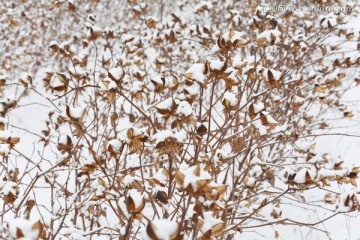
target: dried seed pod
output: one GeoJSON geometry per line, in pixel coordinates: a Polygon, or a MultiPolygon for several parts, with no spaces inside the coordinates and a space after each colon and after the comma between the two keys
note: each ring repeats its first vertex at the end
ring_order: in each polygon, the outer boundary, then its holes
{"type": "Polygon", "coordinates": [[[146,232],[149,238],[153,240],[160,240],[164,239],[173,240],[178,240],[180,231],[180,226],[177,222],[173,222],[166,219],[158,219],[150,222],[149,223],[146,228],[146,232]],[[166,229],[166,231],[162,231],[162,229],[166,229]]]}
{"type": "Polygon", "coordinates": [[[205,135],[207,133],[207,129],[204,124],[202,124],[198,127],[197,127],[196,131],[198,135],[199,134],[201,136],[205,135]]]}
{"type": "Polygon", "coordinates": [[[133,193],[129,195],[126,200],[126,205],[129,212],[133,214],[137,214],[141,212],[145,206],[145,200],[141,195],[136,192],[131,192],[133,193]]]}
{"type": "Polygon", "coordinates": [[[168,197],[166,193],[167,192],[161,191],[157,191],[156,196],[155,194],[155,199],[164,204],[168,204],[168,197]]]}

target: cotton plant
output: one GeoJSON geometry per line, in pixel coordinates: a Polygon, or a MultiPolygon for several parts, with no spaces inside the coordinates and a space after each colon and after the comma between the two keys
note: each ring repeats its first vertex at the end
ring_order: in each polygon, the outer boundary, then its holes
{"type": "MultiPolygon", "coordinates": [[[[265,10],[262,5],[212,1],[164,3],[129,1],[125,4],[112,1],[69,1],[25,3],[17,8],[10,3],[0,3],[0,11],[7,20],[0,23],[0,29],[10,29],[10,34],[4,37],[6,48],[0,76],[0,193],[3,210],[0,214],[0,237],[8,239],[168,239],[235,239],[252,237],[250,230],[267,234],[276,226],[303,226],[327,236],[329,230],[322,227],[321,223],[340,214],[360,211],[358,183],[359,165],[352,166],[320,149],[317,144],[318,137],[327,136],[332,129],[333,118],[348,124],[357,119],[357,108],[343,100],[342,95],[359,84],[359,54],[354,39],[360,36],[350,28],[348,23],[359,17],[356,8],[351,12],[337,12],[328,14],[265,10]],[[324,211],[327,215],[315,223],[307,218],[308,211],[324,211]],[[20,16],[28,20],[22,24],[20,16]]],[[[286,234],[275,230],[275,238],[287,238],[286,234]]],[[[334,2],[320,3],[324,5],[339,4],[334,2]]],[[[350,135],[338,132],[338,136],[350,135]]]]}

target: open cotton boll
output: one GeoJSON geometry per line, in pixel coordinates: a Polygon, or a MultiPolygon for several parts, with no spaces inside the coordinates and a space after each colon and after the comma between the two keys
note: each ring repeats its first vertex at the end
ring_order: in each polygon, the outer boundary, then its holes
{"type": "Polygon", "coordinates": [[[129,192],[129,196],[131,196],[132,200],[133,200],[135,208],[139,208],[143,203],[144,199],[143,195],[135,189],[131,189],[129,192]]]}
{"type": "Polygon", "coordinates": [[[15,239],[19,239],[19,235],[23,235],[21,239],[25,240],[36,240],[38,239],[40,234],[39,230],[42,229],[42,225],[39,224],[37,220],[29,220],[20,218],[16,218],[12,220],[9,223],[10,236],[14,238],[15,239]]]}
{"type": "Polygon", "coordinates": [[[109,77],[116,81],[120,80],[123,76],[124,75],[124,71],[123,69],[119,67],[116,67],[109,70],[109,77]]]}
{"type": "Polygon", "coordinates": [[[255,114],[256,113],[257,113],[261,111],[265,108],[264,104],[262,102],[258,102],[258,103],[253,104],[255,114]]]}
{"type": "Polygon", "coordinates": [[[151,221],[146,228],[143,228],[143,234],[142,232],[143,238],[145,240],[159,239],[164,240],[173,240],[177,239],[177,236],[179,232],[179,225],[177,222],[168,220],[169,219],[156,219],[152,221],[151,221]],[[153,236],[149,236],[148,232],[151,232],[153,236]]]}
{"type": "Polygon", "coordinates": [[[156,106],[157,108],[162,109],[168,109],[170,110],[172,106],[173,102],[173,98],[171,97],[170,97],[157,104],[156,106]]]}
{"type": "Polygon", "coordinates": [[[211,60],[210,63],[210,69],[219,71],[224,66],[225,62],[226,61],[215,60],[211,60]]]}
{"type": "Polygon", "coordinates": [[[197,182],[200,180],[208,180],[212,179],[211,175],[206,171],[200,168],[200,173],[198,177],[195,173],[196,172],[195,169],[199,166],[193,166],[189,168],[186,170],[181,172],[184,174],[184,178],[183,187],[186,188],[190,185],[191,185],[192,189],[194,189],[196,192],[198,188],[197,182]]]}
{"type": "Polygon", "coordinates": [[[161,168],[151,177],[156,180],[161,184],[165,184],[164,185],[166,184],[168,180],[168,176],[165,174],[164,173],[164,168],[161,168]]]}
{"type": "Polygon", "coordinates": [[[173,137],[174,134],[169,130],[163,130],[158,132],[152,136],[151,140],[156,140],[156,144],[160,143],[159,142],[163,141],[167,138],[169,137],[173,137]]]}
{"type": "Polygon", "coordinates": [[[82,116],[85,110],[85,108],[83,107],[70,107],[70,113],[71,117],[75,118],[76,119],[80,119],[82,116]]]}
{"type": "Polygon", "coordinates": [[[226,91],[224,95],[224,100],[225,98],[228,102],[229,101],[230,106],[236,106],[238,102],[238,100],[235,94],[231,92],[227,91],[226,91]]]}
{"type": "Polygon", "coordinates": [[[108,144],[111,145],[114,151],[120,151],[122,144],[120,140],[116,139],[113,139],[109,141],[108,144]]]}
{"type": "Polygon", "coordinates": [[[207,77],[204,75],[205,65],[201,63],[197,63],[195,64],[194,64],[186,71],[184,75],[188,78],[196,81],[200,83],[203,83],[207,77]]]}
{"type": "Polygon", "coordinates": [[[179,105],[178,106],[176,113],[178,114],[182,114],[186,116],[190,116],[192,113],[192,106],[186,101],[181,101],[179,105]]]}
{"type": "Polygon", "coordinates": [[[177,132],[175,132],[173,136],[178,140],[176,141],[182,142],[186,140],[188,136],[186,131],[185,130],[181,130],[177,132]]]}
{"type": "Polygon", "coordinates": [[[117,84],[113,81],[110,81],[108,86],[106,87],[109,89],[116,89],[117,88],[117,84]]]}
{"type": "Polygon", "coordinates": [[[301,169],[298,173],[296,173],[295,179],[294,177],[294,182],[301,184],[306,183],[306,182],[314,180],[316,176],[316,174],[313,170],[304,168],[305,169],[301,169]]]}
{"type": "Polygon", "coordinates": [[[253,124],[255,128],[257,128],[260,134],[261,135],[263,136],[267,134],[267,127],[262,124],[260,119],[257,119],[253,121],[252,124],[253,124]]]}
{"type": "Polygon", "coordinates": [[[271,42],[272,38],[271,40],[271,35],[276,36],[274,37],[279,37],[281,34],[281,32],[277,30],[265,30],[265,31],[259,34],[257,38],[259,39],[264,38],[269,42],[271,42]]]}
{"type": "Polygon", "coordinates": [[[157,219],[159,220],[154,220],[153,223],[157,228],[155,231],[157,236],[160,238],[158,239],[170,239],[170,236],[177,230],[178,226],[179,225],[175,222],[172,222],[168,220],[164,219],[157,219]]]}
{"type": "Polygon", "coordinates": [[[13,193],[11,194],[16,195],[16,183],[11,181],[1,181],[0,184],[0,188],[1,188],[0,192],[0,196],[8,195],[9,193],[13,193]]]}

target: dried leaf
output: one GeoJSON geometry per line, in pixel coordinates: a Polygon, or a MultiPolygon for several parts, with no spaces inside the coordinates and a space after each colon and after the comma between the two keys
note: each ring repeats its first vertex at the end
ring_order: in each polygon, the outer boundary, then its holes
{"type": "Polygon", "coordinates": [[[315,84],[315,91],[319,93],[324,93],[328,90],[327,89],[325,85],[321,85],[315,84]]]}
{"type": "Polygon", "coordinates": [[[222,234],[223,231],[225,227],[225,224],[223,223],[219,223],[217,224],[214,226],[213,226],[211,231],[213,236],[220,236],[218,235],[222,234]]]}
{"type": "Polygon", "coordinates": [[[201,170],[199,165],[196,165],[195,169],[194,167],[194,175],[198,177],[200,176],[200,170],[201,170]]]}
{"type": "Polygon", "coordinates": [[[61,83],[64,83],[62,84],[67,85],[69,80],[67,78],[64,74],[60,73],[57,73],[57,76],[61,83]]]}
{"type": "Polygon", "coordinates": [[[310,175],[308,171],[306,171],[305,178],[305,182],[308,183],[312,182],[313,180],[310,175]]]}
{"type": "Polygon", "coordinates": [[[91,163],[93,164],[86,164],[80,168],[80,170],[87,173],[91,173],[95,171],[97,166],[97,164],[95,163],[91,163]]]}
{"type": "Polygon", "coordinates": [[[234,139],[233,138],[232,145],[232,150],[234,153],[238,153],[242,151],[243,150],[245,146],[245,142],[244,137],[238,137],[234,139]]]}
{"type": "Polygon", "coordinates": [[[31,199],[27,201],[26,205],[25,214],[25,218],[28,219],[29,219],[32,208],[35,206],[35,200],[31,199]]]}
{"type": "Polygon", "coordinates": [[[351,112],[345,112],[343,113],[344,117],[349,118],[351,118],[355,115],[351,112]]]}
{"type": "Polygon", "coordinates": [[[148,236],[148,238],[149,236],[151,240],[160,240],[157,236],[155,232],[156,228],[152,223],[150,223],[147,225],[146,232],[148,236]]]}
{"type": "Polygon", "coordinates": [[[184,179],[185,177],[183,173],[180,172],[182,171],[176,170],[175,175],[175,180],[177,184],[181,187],[183,187],[184,179]]]}
{"type": "Polygon", "coordinates": [[[4,203],[7,204],[13,204],[15,201],[17,197],[18,196],[14,195],[11,191],[6,195],[4,197],[4,203]]]}
{"type": "Polygon", "coordinates": [[[16,231],[16,237],[19,239],[24,237],[24,235],[21,229],[17,228],[16,231]]]}
{"type": "Polygon", "coordinates": [[[356,179],[355,178],[351,178],[350,181],[350,182],[353,186],[357,187],[356,179]]]}
{"type": "Polygon", "coordinates": [[[38,230],[38,237],[39,239],[40,235],[42,235],[44,229],[43,224],[39,221],[41,220],[37,221],[32,227],[32,230],[38,230]]]}
{"type": "Polygon", "coordinates": [[[344,206],[348,207],[350,202],[350,197],[348,194],[344,202],[344,206]]]}
{"type": "Polygon", "coordinates": [[[117,113],[113,113],[111,116],[110,120],[112,128],[113,127],[117,126],[116,125],[116,119],[117,121],[119,117],[117,113]]]}

